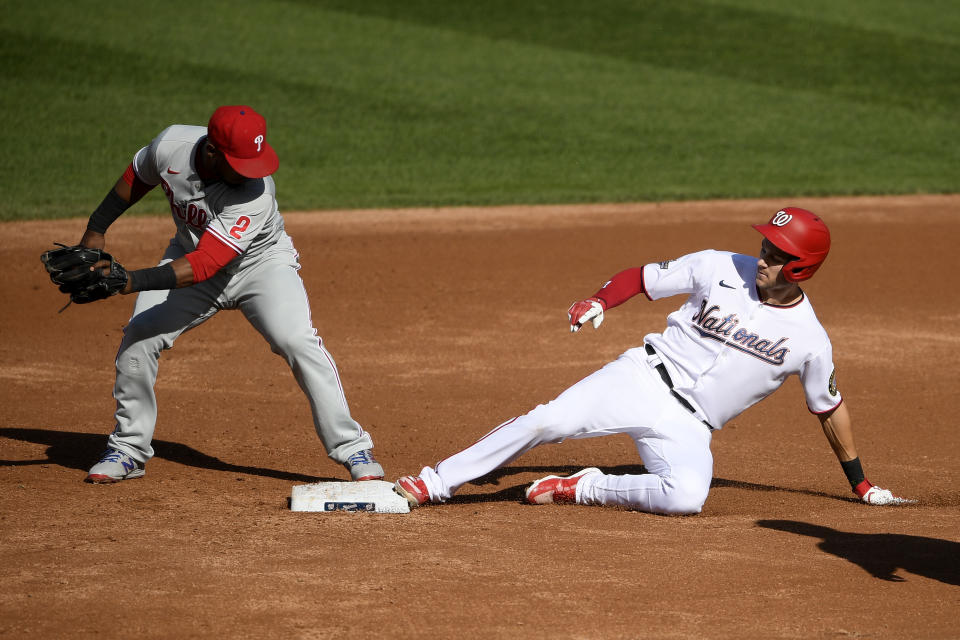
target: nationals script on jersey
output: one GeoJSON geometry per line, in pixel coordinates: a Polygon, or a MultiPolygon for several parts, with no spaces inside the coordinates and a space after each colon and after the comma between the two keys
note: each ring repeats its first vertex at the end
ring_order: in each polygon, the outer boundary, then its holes
{"type": "Polygon", "coordinates": [[[671,261],[644,265],[643,284],[646,295],[652,300],[679,294],[690,294],[682,308],[668,315],[666,330],[661,334],[650,334],[644,339],[659,352],[678,393],[690,400],[708,423],[717,428],[774,391],[791,375],[797,374],[802,384],[809,410],[819,414],[833,410],[842,400],[836,386],[831,344],[806,295],[790,306],[775,306],[762,303],[756,290],[757,257],[707,249],[671,261]]]}
{"type": "Polygon", "coordinates": [[[133,167],[140,180],[149,185],[159,184],[168,200],[177,229],[176,239],[186,252],[193,251],[204,232],[208,231],[239,255],[224,268],[229,272],[235,272],[254,262],[265,250],[283,240],[288,241],[275,196],[275,186],[272,178],[249,179],[239,186],[232,186],[218,181],[206,183],[197,172],[197,143],[207,135],[207,128],[199,126],[173,125],[164,130],[147,146],[139,150],[134,156],[133,167]]]}

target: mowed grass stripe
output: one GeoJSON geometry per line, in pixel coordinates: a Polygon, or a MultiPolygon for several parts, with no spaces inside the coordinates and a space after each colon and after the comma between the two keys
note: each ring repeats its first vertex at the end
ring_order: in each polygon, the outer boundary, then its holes
{"type": "MultiPolygon", "coordinates": [[[[951,108],[958,86],[940,81],[956,71],[955,45],[884,32],[712,3],[604,2],[595,4],[480,3],[487,14],[471,5],[362,3],[212,3],[194,7],[190,22],[173,29],[163,25],[182,18],[186,3],[172,2],[151,6],[149,20],[129,11],[97,13],[95,1],[64,4],[60,21],[43,20],[39,10],[20,4],[3,27],[0,115],[12,124],[0,163],[1,219],[89,214],[136,149],[171,122],[203,123],[218,103],[248,102],[268,116],[271,140],[282,156],[277,179],[283,209],[690,199],[696,198],[956,191],[956,118],[951,108]],[[908,62],[894,61],[889,77],[878,78],[880,62],[859,77],[844,63],[897,42],[910,42],[910,60],[923,58],[934,81],[908,92],[908,62]],[[766,46],[812,31],[798,53],[766,46]],[[828,42],[832,48],[848,41],[850,48],[828,56],[810,42],[828,42]],[[37,189],[37,176],[56,176],[37,189]]],[[[165,201],[153,194],[136,211],[163,212],[165,201]]]]}
{"type": "Polygon", "coordinates": [[[791,89],[816,91],[866,102],[953,112],[960,102],[960,43],[947,43],[914,36],[841,25],[810,17],[787,18],[775,11],[719,5],[705,0],[677,2],[618,0],[527,2],[504,0],[443,5],[431,0],[411,0],[401,3],[384,0],[353,2],[349,0],[300,0],[307,3],[357,15],[375,15],[393,20],[455,30],[492,39],[534,44],[569,51],[614,57],[659,67],[791,89]]]}

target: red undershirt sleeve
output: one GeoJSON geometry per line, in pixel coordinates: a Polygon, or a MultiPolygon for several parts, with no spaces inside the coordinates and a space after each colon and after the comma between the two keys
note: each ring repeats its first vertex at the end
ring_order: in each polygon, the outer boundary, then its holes
{"type": "Polygon", "coordinates": [[[191,265],[193,272],[193,282],[197,283],[208,279],[239,254],[231,247],[225,244],[210,232],[206,232],[201,236],[195,251],[188,253],[185,257],[191,265]]]}
{"type": "Polygon", "coordinates": [[[617,306],[640,293],[645,293],[643,278],[643,267],[635,267],[620,272],[613,276],[594,296],[602,300],[607,309],[617,306]]]}
{"type": "Polygon", "coordinates": [[[137,175],[131,162],[126,169],[122,178],[131,188],[131,203],[136,202],[157,185],[145,184],[137,175]]]}

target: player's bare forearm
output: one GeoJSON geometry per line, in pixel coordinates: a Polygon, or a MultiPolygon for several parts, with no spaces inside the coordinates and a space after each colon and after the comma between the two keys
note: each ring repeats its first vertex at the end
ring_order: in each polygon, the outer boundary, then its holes
{"type": "Polygon", "coordinates": [[[841,464],[853,491],[862,502],[873,505],[891,505],[914,504],[916,500],[896,496],[889,490],[875,486],[865,477],[853,440],[851,418],[844,402],[831,413],[819,416],[824,432],[841,464]]]}
{"type": "Polygon", "coordinates": [[[852,460],[858,457],[854,442],[851,418],[845,402],[839,405],[835,410],[828,414],[818,415],[823,431],[839,461],[844,462],[852,460]]]}
{"type": "Polygon", "coordinates": [[[175,260],[171,263],[177,278],[176,288],[180,288],[190,286],[194,283],[194,274],[192,266],[185,256],[175,260]]]}
{"type": "Polygon", "coordinates": [[[84,233],[79,243],[81,245],[93,249],[104,249],[105,245],[105,237],[103,233],[100,233],[91,229],[87,229],[84,233]]]}

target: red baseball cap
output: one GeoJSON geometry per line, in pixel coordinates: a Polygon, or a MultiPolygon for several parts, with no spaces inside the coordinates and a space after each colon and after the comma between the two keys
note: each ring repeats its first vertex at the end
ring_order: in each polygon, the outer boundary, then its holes
{"type": "Polygon", "coordinates": [[[222,152],[230,166],[240,175],[250,178],[261,178],[269,175],[276,171],[279,165],[278,155],[266,140],[266,119],[247,105],[237,106],[221,106],[212,115],[208,124],[208,135],[216,147],[222,152]]]}

